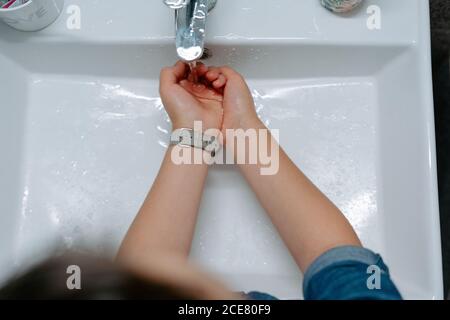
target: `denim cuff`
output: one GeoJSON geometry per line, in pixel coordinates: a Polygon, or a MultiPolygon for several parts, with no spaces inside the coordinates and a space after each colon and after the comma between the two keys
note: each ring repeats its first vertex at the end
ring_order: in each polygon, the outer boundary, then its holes
{"type": "Polygon", "coordinates": [[[303,286],[303,291],[305,292],[312,278],[321,271],[330,266],[338,264],[342,262],[353,261],[368,265],[379,265],[383,272],[387,272],[387,268],[383,262],[380,266],[381,256],[376,254],[370,250],[362,247],[352,246],[340,246],[342,247],[337,247],[325,252],[314,261],[309,267],[304,275],[303,286]]]}

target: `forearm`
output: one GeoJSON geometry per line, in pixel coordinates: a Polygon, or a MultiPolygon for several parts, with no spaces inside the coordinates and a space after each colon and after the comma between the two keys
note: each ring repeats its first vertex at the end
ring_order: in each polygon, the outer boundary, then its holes
{"type": "Polygon", "coordinates": [[[176,165],[171,158],[172,147],[170,147],[166,154],[157,177],[147,197],[126,236],[119,252],[118,259],[143,259],[155,251],[180,255],[188,257],[196,223],[196,219],[207,174],[208,168],[206,164],[188,164],[176,165]]]}
{"type": "MultiPolygon", "coordinates": [[[[261,175],[260,169],[264,166],[259,163],[255,165],[239,165],[240,169],[243,174],[272,220],[300,268],[305,271],[314,259],[329,249],[342,245],[361,245],[359,240],[350,224],[335,205],[318,189],[310,181],[295,165],[281,148],[279,148],[279,171],[273,175],[261,175]]],[[[266,141],[258,141],[259,145],[264,144],[277,143],[270,136],[266,141]]],[[[252,128],[266,129],[259,121],[253,124],[252,128]]]]}

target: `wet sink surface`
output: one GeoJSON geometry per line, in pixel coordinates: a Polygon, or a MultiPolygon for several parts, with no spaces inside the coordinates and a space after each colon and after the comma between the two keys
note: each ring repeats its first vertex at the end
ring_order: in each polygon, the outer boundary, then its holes
{"type": "MultiPolygon", "coordinates": [[[[435,159],[427,17],[428,9],[423,1],[368,1],[367,6],[376,4],[386,11],[383,23],[387,30],[370,31],[364,26],[367,16],[364,8],[351,17],[336,17],[321,8],[316,1],[265,1],[263,6],[257,0],[219,2],[210,19],[207,44],[213,55],[206,63],[230,64],[248,78],[260,117],[271,129],[280,129],[280,143],[295,162],[336,204],[348,218],[366,246],[383,254],[405,298],[442,298],[438,216],[436,197],[435,159]],[[286,14],[282,5],[289,5],[298,16],[298,28],[288,27],[287,18],[275,23],[277,15],[286,14]],[[411,31],[401,25],[392,33],[393,19],[413,19],[422,27],[411,31]],[[268,19],[275,27],[255,30],[244,19],[268,19]],[[234,13],[233,24],[225,22],[234,13]]],[[[92,245],[97,251],[113,255],[156,175],[168,142],[171,127],[158,95],[158,69],[175,61],[172,14],[161,4],[137,1],[149,17],[142,13],[142,21],[114,11],[110,1],[103,0],[87,5],[80,1],[67,1],[66,5],[80,5],[83,11],[83,27],[75,32],[66,28],[64,15],[53,26],[34,36],[0,27],[0,86],[2,114],[0,121],[1,170],[0,279],[41,255],[54,240],[68,248],[77,250],[92,245]]],[[[301,276],[276,232],[243,179],[232,166],[216,166],[211,169],[206,187],[191,258],[221,277],[235,290],[260,290],[285,298],[301,298],[301,276]]]]}

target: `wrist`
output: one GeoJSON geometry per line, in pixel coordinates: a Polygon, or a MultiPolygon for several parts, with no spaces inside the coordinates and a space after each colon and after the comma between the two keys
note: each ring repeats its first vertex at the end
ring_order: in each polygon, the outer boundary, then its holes
{"type": "Polygon", "coordinates": [[[266,125],[264,124],[258,116],[256,116],[244,122],[243,127],[244,125],[244,129],[267,129],[266,125]]]}
{"type": "Polygon", "coordinates": [[[266,127],[262,122],[256,114],[255,116],[245,117],[241,117],[237,119],[229,129],[233,129],[236,130],[241,129],[245,130],[252,129],[266,129],[266,127]]]}
{"type": "Polygon", "coordinates": [[[195,120],[197,121],[181,122],[172,122],[172,131],[173,131],[181,129],[191,129],[197,132],[204,132],[208,130],[215,130],[220,131],[220,125],[218,124],[210,124],[201,120],[195,120]]]}

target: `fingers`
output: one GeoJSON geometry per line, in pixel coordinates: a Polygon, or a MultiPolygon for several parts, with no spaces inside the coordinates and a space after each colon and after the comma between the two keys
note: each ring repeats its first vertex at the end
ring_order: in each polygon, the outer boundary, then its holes
{"type": "Polygon", "coordinates": [[[166,85],[176,84],[177,83],[185,77],[187,65],[183,62],[179,61],[172,67],[166,67],[161,70],[160,79],[160,83],[162,87],[166,85]]]}
{"type": "Polygon", "coordinates": [[[207,73],[206,74],[206,79],[211,82],[214,88],[218,89],[224,87],[229,80],[233,81],[235,80],[244,81],[242,76],[237,72],[231,68],[226,66],[221,66],[223,67],[210,67],[207,73]]]}
{"type": "Polygon", "coordinates": [[[218,78],[212,84],[214,88],[218,89],[224,87],[226,85],[227,81],[226,77],[222,74],[220,74],[218,78]]]}
{"type": "Polygon", "coordinates": [[[185,76],[187,68],[187,64],[181,61],[177,61],[173,68],[174,75],[176,76],[177,80],[178,81],[182,80],[185,76]]]}
{"type": "MultiPolygon", "coordinates": [[[[242,79],[241,75],[235,71],[231,68],[226,66],[220,67],[208,67],[202,63],[199,62],[195,71],[196,75],[195,78],[202,78],[206,80],[214,89],[219,90],[223,88],[226,84],[229,79],[242,79]]],[[[162,87],[178,83],[182,80],[186,79],[188,68],[185,62],[179,61],[172,67],[167,67],[162,70],[160,79],[162,87]]],[[[189,75],[188,79],[192,81],[192,75],[189,75]]]]}
{"type": "Polygon", "coordinates": [[[205,65],[203,63],[199,62],[200,63],[197,63],[196,71],[198,76],[201,77],[205,76],[205,75],[209,70],[209,68],[205,65]]]}
{"type": "Polygon", "coordinates": [[[221,74],[222,73],[226,78],[230,79],[237,78],[243,79],[241,75],[233,69],[227,66],[223,66],[218,68],[221,74]]]}
{"type": "Polygon", "coordinates": [[[209,67],[207,72],[205,76],[206,78],[209,82],[213,82],[219,78],[220,74],[219,68],[215,67],[209,67]]]}
{"type": "Polygon", "coordinates": [[[188,76],[188,80],[195,83],[199,81],[199,79],[204,77],[204,76],[208,70],[208,67],[206,66],[202,63],[198,62],[195,68],[196,69],[191,69],[189,74],[188,76]]]}
{"type": "Polygon", "coordinates": [[[227,81],[227,78],[221,73],[219,68],[215,67],[210,67],[208,71],[205,76],[206,78],[212,85],[215,89],[219,89],[225,86],[227,81]]]}

